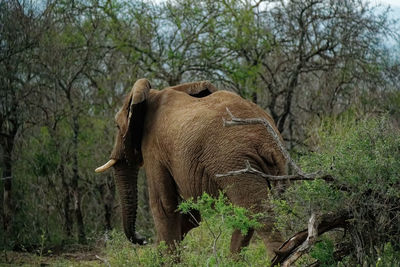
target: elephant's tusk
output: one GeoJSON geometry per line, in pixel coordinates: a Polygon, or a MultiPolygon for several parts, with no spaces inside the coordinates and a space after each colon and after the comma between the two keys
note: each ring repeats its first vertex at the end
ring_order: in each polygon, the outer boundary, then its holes
{"type": "Polygon", "coordinates": [[[95,172],[98,173],[106,171],[108,169],[114,165],[117,161],[118,160],[112,159],[111,158],[108,162],[101,166],[95,169],[95,172]]]}

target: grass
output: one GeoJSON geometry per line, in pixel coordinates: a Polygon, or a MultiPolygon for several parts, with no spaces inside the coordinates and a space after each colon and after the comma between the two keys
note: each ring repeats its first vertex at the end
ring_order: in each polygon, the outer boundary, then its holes
{"type": "Polygon", "coordinates": [[[132,245],[120,230],[115,230],[102,236],[100,248],[87,250],[89,247],[73,248],[68,252],[54,252],[44,249],[40,249],[34,254],[7,252],[0,260],[10,265],[23,265],[27,266],[49,264],[53,266],[169,266],[228,266],[232,267],[251,266],[266,266],[269,262],[264,244],[256,235],[249,247],[244,249],[240,255],[231,255],[229,249],[231,236],[233,229],[240,229],[244,235],[250,227],[258,228],[258,224],[255,219],[257,215],[253,215],[252,219],[248,218],[248,213],[245,209],[236,207],[229,203],[222,193],[215,199],[205,194],[195,202],[191,200],[182,203],[179,208],[186,213],[193,209],[201,211],[202,221],[199,227],[190,231],[183,241],[176,245],[176,249],[172,254],[164,242],[158,245],[152,244],[146,246],[132,245]]]}
{"type": "Polygon", "coordinates": [[[173,255],[167,253],[167,249],[166,245],[162,243],[159,245],[151,244],[144,246],[134,245],[129,242],[121,231],[115,230],[110,233],[104,246],[90,250],[85,248],[61,252],[54,254],[43,253],[43,255],[24,252],[15,252],[9,251],[1,253],[0,260],[0,266],[44,266],[48,265],[53,266],[90,266],[94,267],[101,266],[140,266],[228,266],[232,267],[257,266],[266,266],[269,262],[263,242],[255,235],[249,247],[242,252],[239,260],[237,260],[229,253],[230,237],[230,231],[222,227],[220,237],[217,243],[217,258],[213,253],[212,245],[214,240],[206,225],[202,224],[198,228],[194,229],[187,235],[182,243],[178,245],[177,253],[173,255]]]}
{"type": "Polygon", "coordinates": [[[90,267],[105,266],[97,259],[96,259],[94,254],[86,251],[82,252],[66,253],[62,253],[59,255],[38,255],[33,253],[9,251],[6,252],[2,251],[0,258],[0,266],[54,266],[58,267],[65,266],[71,267],[69,266],[92,266],[90,267]]]}
{"type": "Polygon", "coordinates": [[[111,266],[202,266],[265,266],[270,262],[266,255],[266,250],[264,244],[259,238],[255,237],[248,248],[244,249],[239,258],[235,259],[229,252],[230,238],[230,232],[223,228],[217,244],[217,255],[215,255],[212,248],[214,241],[212,236],[209,231],[208,227],[203,224],[199,227],[192,230],[178,246],[177,252],[173,255],[167,253],[167,249],[166,244],[142,246],[133,245],[126,240],[123,233],[115,231],[111,233],[110,239],[106,247],[106,257],[111,266]]]}

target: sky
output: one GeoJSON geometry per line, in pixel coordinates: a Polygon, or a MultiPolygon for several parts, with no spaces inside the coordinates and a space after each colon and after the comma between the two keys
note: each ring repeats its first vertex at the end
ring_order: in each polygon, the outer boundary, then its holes
{"type": "Polygon", "coordinates": [[[380,3],[384,5],[385,6],[389,5],[391,8],[391,16],[394,18],[400,19],[400,0],[374,0],[376,1],[371,1],[371,3],[380,3]]]}
{"type": "Polygon", "coordinates": [[[400,0],[381,0],[376,2],[381,2],[381,3],[389,5],[393,7],[393,8],[396,7],[400,7],[400,0]]]}
{"type": "MultiPolygon", "coordinates": [[[[400,27],[400,0],[372,0],[371,3],[380,3],[384,5],[382,6],[386,6],[388,5],[391,7],[390,12],[388,18],[397,20],[396,26],[395,26],[398,30],[400,27]]],[[[387,40],[387,44],[390,46],[394,46],[398,45],[394,39],[390,38],[387,40]]]]}
{"type": "MultiPolygon", "coordinates": [[[[384,5],[385,6],[390,5],[392,10],[391,14],[392,18],[395,18],[400,19],[400,0],[368,0],[373,4],[378,4],[380,3],[384,5]]],[[[149,0],[150,2],[152,1],[157,3],[165,1],[166,0],[149,0]]]]}

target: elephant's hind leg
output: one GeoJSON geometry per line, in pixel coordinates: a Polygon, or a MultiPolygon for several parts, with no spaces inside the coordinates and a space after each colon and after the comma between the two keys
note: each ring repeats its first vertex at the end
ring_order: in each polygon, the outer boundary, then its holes
{"type": "MultiPolygon", "coordinates": [[[[266,246],[269,256],[274,255],[273,251],[278,248],[283,240],[279,232],[274,229],[274,217],[272,208],[269,202],[269,191],[267,182],[262,178],[255,175],[245,174],[247,175],[239,175],[225,178],[224,183],[221,187],[225,189],[225,193],[233,204],[248,209],[253,214],[261,213],[263,215],[259,222],[262,226],[256,229],[257,234],[262,238],[266,246]]],[[[232,252],[238,251],[249,243],[247,239],[251,239],[251,235],[247,236],[240,236],[240,232],[238,233],[234,232],[231,243],[232,252]]]]}
{"type": "Polygon", "coordinates": [[[275,251],[279,249],[279,248],[282,244],[284,240],[281,234],[277,231],[273,229],[273,222],[269,222],[269,223],[264,224],[264,226],[257,230],[256,230],[258,235],[262,238],[267,250],[267,253],[271,260],[275,256],[275,251]]]}
{"type": "Polygon", "coordinates": [[[254,231],[254,229],[250,228],[252,229],[249,229],[247,234],[245,235],[242,234],[240,230],[234,230],[234,232],[232,234],[230,246],[230,250],[232,254],[236,254],[240,253],[241,249],[244,247],[248,246],[253,235],[254,231]]]}

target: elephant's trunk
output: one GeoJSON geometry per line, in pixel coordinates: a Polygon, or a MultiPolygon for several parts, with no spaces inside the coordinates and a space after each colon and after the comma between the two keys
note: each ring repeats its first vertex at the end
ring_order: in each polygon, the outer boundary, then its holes
{"type": "Polygon", "coordinates": [[[138,236],[135,231],[135,227],[137,211],[137,181],[139,166],[131,166],[123,160],[119,160],[114,166],[115,172],[115,180],[120,199],[120,203],[121,207],[122,215],[123,226],[126,237],[133,243],[143,244],[145,243],[144,239],[138,236]]]}

